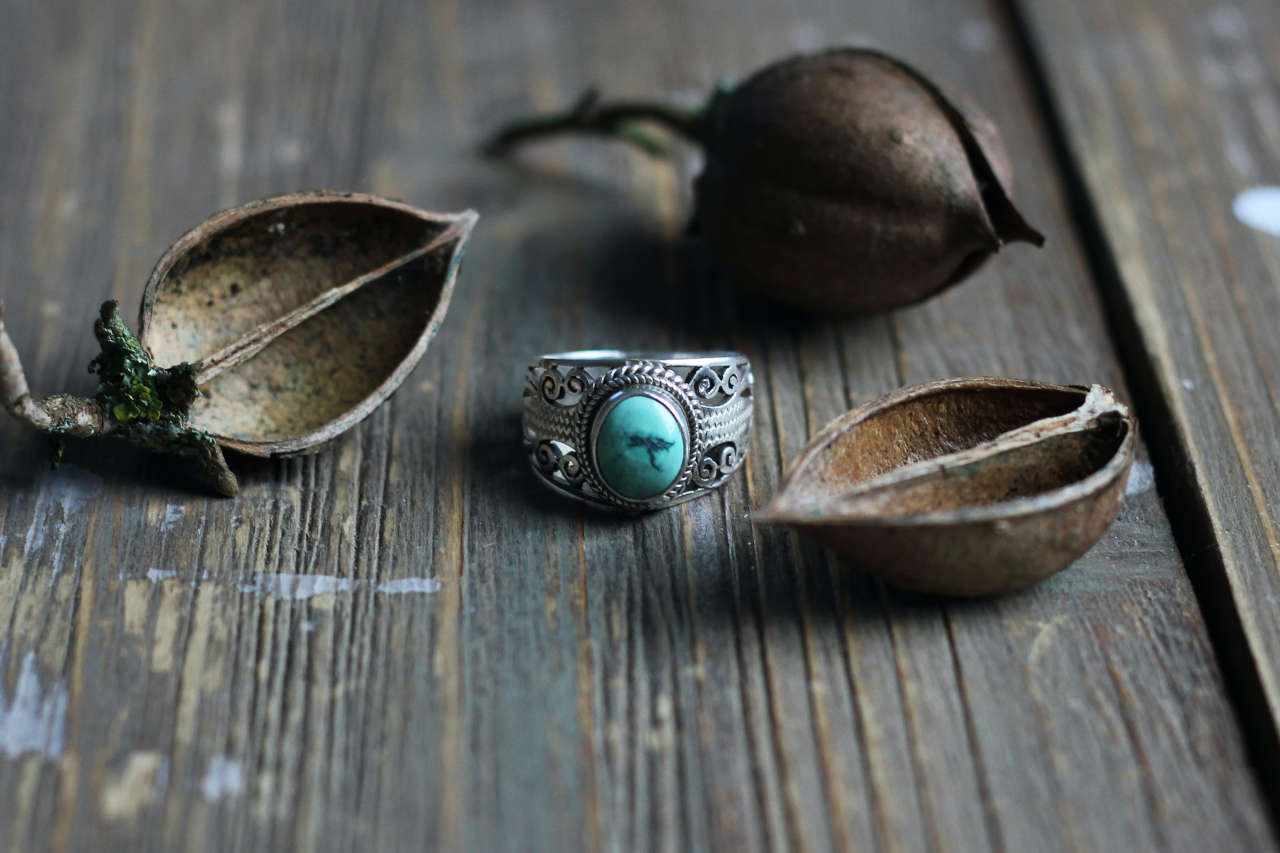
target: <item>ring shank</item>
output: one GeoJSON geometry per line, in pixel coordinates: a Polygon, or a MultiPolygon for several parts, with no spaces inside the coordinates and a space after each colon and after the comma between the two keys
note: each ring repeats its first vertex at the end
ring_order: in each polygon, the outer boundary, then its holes
{"type": "Polygon", "coordinates": [[[691,352],[674,352],[643,350],[580,350],[545,354],[536,359],[535,364],[553,364],[574,367],[594,367],[613,368],[636,362],[660,362],[669,368],[714,366],[724,363],[747,361],[746,357],[740,353],[729,351],[691,352]]]}

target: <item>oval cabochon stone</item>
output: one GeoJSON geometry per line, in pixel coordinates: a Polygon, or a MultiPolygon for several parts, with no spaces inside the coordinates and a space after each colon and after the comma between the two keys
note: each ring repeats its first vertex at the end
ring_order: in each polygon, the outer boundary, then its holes
{"type": "Polygon", "coordinates": [[[679,421],[671,409],[658,400],[646,395],[634,395],[625,398],[606,411],[596,438],[595,456],[598,473],[608,486],[624,498],[640,501],[650,499],[665,492],[680,474],[685,458],[685,438],[679,421]]]}

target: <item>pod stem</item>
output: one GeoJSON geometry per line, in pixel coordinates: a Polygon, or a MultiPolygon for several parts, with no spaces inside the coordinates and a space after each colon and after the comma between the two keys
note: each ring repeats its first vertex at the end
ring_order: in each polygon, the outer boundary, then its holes
{"type": "Polygon", "coordinates": [[[0,401],[14,418],[34,428],[58,437],[88,437],[107,434],[114,429],[114,422],[96,399],[55,394],[38,400],[31,395],[21,360],[4,323],[3,305],[0,305],[0,401]]]}
{"type": "Polygon", "coordinates": [[[93,329],[102,350],[89,367],[100,376],[99,388],[92,399],[59,394],[37,399],[31,395],[18,353],[3,322],[3,306],[0,306],[0,401],[14,418],[59,440],[68,437],[90,437],[112,434],[154,451],[195,457],[212,486],[222,495],[233,496],[239,491],[236,480],[213,437],[189,424],[189,407],[199,393],[195,380],[195,367],[185,363],[169,368],[155,368],[150,355],[119,316],[116,301],[105,302],[93,329]]]}
{"type": "Polygon", "coordinates": [[[694,143],[701,143],[700,111],[647,101],[601,103],[599,90],[592,88],[585,91],[570,108],[562,112],[522,119],[509,123],[486,143],[484,150],[492,156],[501,156],[516,146],[532,140],[567,133],[590,133],[628,142],[654,157],[669,157],[670,149],[665,140],[648,132],[638,124],[647,122],[657,124],[694,143]]]}

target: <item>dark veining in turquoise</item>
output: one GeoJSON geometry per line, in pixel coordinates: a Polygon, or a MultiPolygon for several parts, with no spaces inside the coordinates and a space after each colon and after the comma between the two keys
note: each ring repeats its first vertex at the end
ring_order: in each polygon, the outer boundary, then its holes
{"type": "Polygon", "coordinates": [[[596,437],[595,457],[598,473],[609,487],[624,498],[640,501],[656,497],[669,489],[681,472],[686,454],[686,441],[679,419],[666,404],[647,395],[635,395],[622,400],[605,413],[596,437]]]}
{"type": "Polygon", "coordinates": [[[630,434],[629,439],[629,447],[643,447],[647,449],[651,466],[656,470],[660,470],[655,457],[655,453],[667,450],[673,446],[674,442],[652,435],[630,434]]]}

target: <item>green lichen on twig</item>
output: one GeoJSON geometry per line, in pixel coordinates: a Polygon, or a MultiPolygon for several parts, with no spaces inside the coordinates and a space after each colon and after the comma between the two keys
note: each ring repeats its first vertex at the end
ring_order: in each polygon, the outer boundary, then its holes
{"type": "Polygon", "coordinates": [[[190,429],[188,422],[190,407],[200,393],[195,381],[195,368],[186,362],[167,368],[156,368],[150,355],[122,319],[114,300],[103,305],[94,329],[102,351],[90,362],[89,371],[98,374],[100,383],[94,397],[122,429],[131,426],[159,433],[175,433],[190,429]]]}
{"type": "Polygon", "coordinates": [[[114,433],[147,449],[194,456],[219,492],[230,497],[239,491],[236,481],[226,464],[220,449],[211,435],[192,426],[189,421],[190,408],[200,393],[196,380],[196,366],[186,362],[170,367],[156,367],[150,354],[121,318],[115,300],[104,303],[94,329],[101,351],[88,368],[99,376],[99,385],[94,398],[114,423],[114,433]]]}
{"type": "Polygon", "coordinates": [[[525,118],[509,123],[484,144],[484,151],[493,156],[502,156],[517,146],[531,140],[563,133],[589,133],[628,142],[651,156],[665,158],[670,156],[670,146],[661,138],[649,132],[644,125],[658,125],[694,143],[702,143],[701,111],[648,101],[601,103],[599,90],[590,87],[569,109],[556,113],[525,118]]]}

